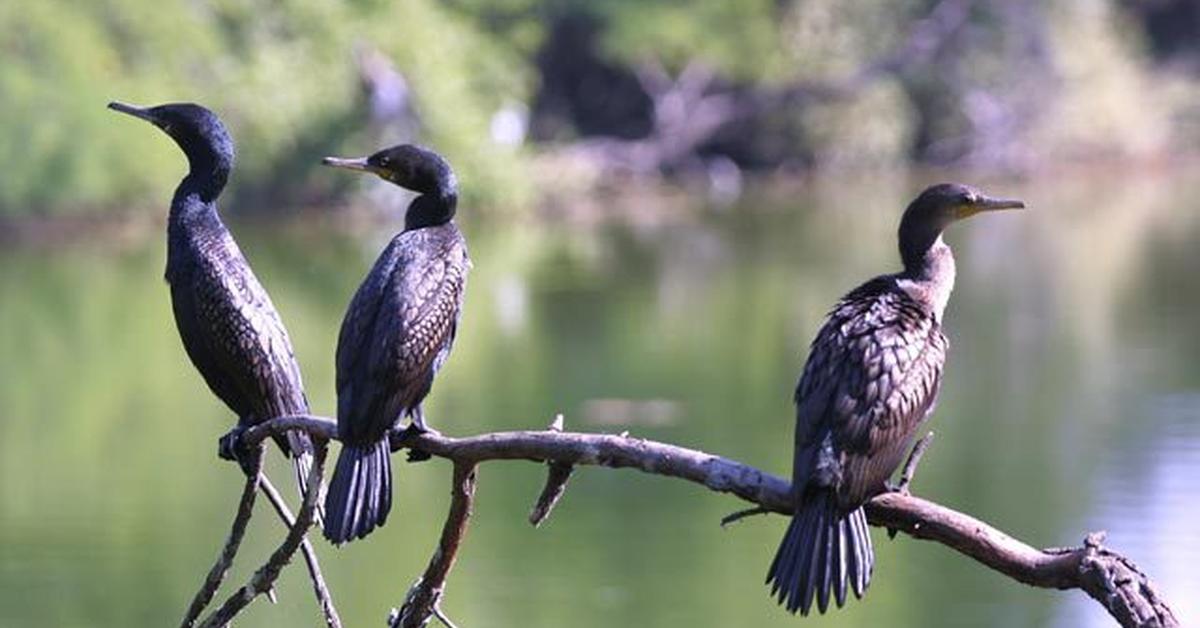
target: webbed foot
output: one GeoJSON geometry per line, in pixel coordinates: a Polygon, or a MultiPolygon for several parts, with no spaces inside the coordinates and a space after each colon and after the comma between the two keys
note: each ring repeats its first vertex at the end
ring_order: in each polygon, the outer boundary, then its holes
{"type": "MultiPolygon", "coordinates": [[[[408,441],[414,437],[423,434],[428,434],[440,436],[440,432],[434,430],[423,424],[423,421],[419,423],[415,420],[402,432],[401,441],[408,441]]],[[[432,454],[410,446],[406,458],[408,462],[422,462],[432,458],[432,454]]]]}
{"type": "Polygon", "coordinates": [[[241,438],[245,431],[244,427],[238,425],[233,428],[227,433],[221,436],[218,441],[218,456],[222,459],[230,461],[238,461],[241,457],[241,438]]]}
{"type": "Polygon", "coordinates": [[[240,423],[218,439],[218,455],[220,459],[237,462],[244,472],[249,473],[250,471],[249,456],[243,445],[242,437],[247,429],[240,423]]]}

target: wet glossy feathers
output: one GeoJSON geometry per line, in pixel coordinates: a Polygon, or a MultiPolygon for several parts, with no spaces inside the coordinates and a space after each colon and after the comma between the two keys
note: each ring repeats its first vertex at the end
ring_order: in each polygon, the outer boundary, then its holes
{"type": "Polygon", "coordinates": [[[167,276],[171,291],[174,314],[186,351],[214,393],[245,421],[254,422],[281,415],[307,413],[308,405],[304,395],[300,372],[289,337],[268,295],[256,278],[235,242],[214,214],[204,218],[204,227],[172,233],[170,237],[167,276]]]}
{"type": "Polygon", "coordinates": [[[948,343],[932,310],[900,287],[895,276],[884,276],[860,286],[837,303],[812,344],[809,356],[795,392],[797,411],[796,452],[793,474],[794,487],[807,493],[818,489],[832,489],[843,512],[851,511],[878,492],[902,460],[918,426],[932,411],[940,384],[948,343]]]}
{"type": "Polygon", "coordinates": [[[365,444],[378,440],[402,414],[411,412],[428,393],[434,376],[451,349],[461,309],[465,280],[470,264],[463,235],[451,221],[441,225],[406,231],[397,235],[386,248],[352,300],[340,331],[337,355],[337,373],[339,428],[341,438],[348,444],[365,444]]]}

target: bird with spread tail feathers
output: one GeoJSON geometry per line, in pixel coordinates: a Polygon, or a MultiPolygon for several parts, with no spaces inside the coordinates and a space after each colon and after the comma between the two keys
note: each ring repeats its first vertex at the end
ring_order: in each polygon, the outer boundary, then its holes
{"type": "MultiPolygon", "coordinates": [[[[168,245],[166,273],[176,325],[189,358],[213,392],[239,417],[239,427],[247,427],[279,416],[308,414],[309,408],[291,341],[276,309],[217,212],[216,201],[225,186],[234,165],[234,146],[228,131],[214,112],[192,103],[174,103],[144,108],[113,101],[108,108],[150,122],[171,137],[188,158],[189,172],[176,189],[168,217],[168,245]]],[[[306,493],[308,473],[312,463],[313,446],[310,437],[303,431],[290,431],[276,442],[292,460],[302,495],[306,493]]],[[[238,461],[247,469],[247,460],[238,461]]]]}
{"type": "Polygon", "coordinates": [[[339,335],[336,359],[338,406],[338,435],[343,444],[326,499],[325,536],[336,545],[361,538],[385,523],[391,508],[391,474],[388,432],[403,416],[410,416],[415,430],[427,431],[421,404],[430,391],[435,376],[450,353],[460,317],[466,276],[470,267],[465,239],[454,222],[458,195],[456,179],[448,163],[433,150],[413,145],[399,145],[360,159],[325,158],[326,165],[371,173],[418,194],[407,209],[404,228],[386,247],[350,302],[339,335]]]}
{"type": "Polygon", "coordinates": [[[814,603],[822,614],[833,600],[841,608],[850,590],[860,599],[869,585],[874,559],[863,503],[887,489],[887,483],[912,443],[918,426],[933,412],[949,343],[942,331],[942,317],[955,280],[955,262],[950,248],[942,239],[942,231],[955,221],[986,211],[1023,208],[1021,201],[990,198],[965,185],[939,184],[924,190],[907,208],[899,226],[899,242],[903,271],[873,278],[845,295],[834,307],[816,337],[795,391],[796,423],[792,489],[796,509],[766,578],[774,597],[790,611],[808,615],[814,603]]]}

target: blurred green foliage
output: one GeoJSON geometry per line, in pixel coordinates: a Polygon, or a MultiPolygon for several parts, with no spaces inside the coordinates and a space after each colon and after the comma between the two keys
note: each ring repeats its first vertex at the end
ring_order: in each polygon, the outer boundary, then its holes
{"type": "MultiPolygon", "coordinates": [[[[356,57],[366,50],[379,51],[403,74],[418,121],[416,140],[438,147],[455,164],[470,203],[490,207],[527,207],[534,193],[565,183],[561,168],[528,168],[537,151],[494,143],[490,126],[498,110],[532,111],[554,77],[543,75],[551,32],[564,16],[586,16],[598,24],[594,50],[576,49],[571,54],[595,54],[628,78],[637,64],[653,60],[674,74],[697,62],[717,74],[711,88],[744,94],[807,82],[837,82],[898,51],[928,49],[915,64],[875,74],[844,98],[796,103],[756,114],[721,140],[740,165],[768,170],[785,164],[837,169],[894,167],[916,162],[1031,172],[1063,160],[1146,158],[1191,147],[1200,136],[1196,77],[1174,58],[1150,55],[1168,44],[1152,27],[1150,9],[1116,0],[974,1],[964,23],[942,42],[908,39],[943,1],[919,0],[879,3],[862,0],[660,0],[458,0],[346,1],[326,0],[41,0],[0,5],[5,61],[0,67],[0,217],[160,208],[182,170],[182,159],[166,137],[103,110],[111,98],[147,104],[191,99],[216,109],[230,125],[239,146],[239,163],[228,204],[237,209],[328,202],[353,184],[315,166],[318,155],[337,152],[361,155],[398,138],[373,124],[356,57]]],[[[584,81],[602,108],[646,98],[584,81]]],[[[644,119],[618,119],[628,128],[645,128],[646,108],[625,107],[644,119]]],[[[1200,51],[1179,34],[1172,50],[1200,51]]]]}
{"type": "Polygon", "coordinates": [[[678,70],[694,59],[699,59],[732,76],[749,79],[763,79],[788,73],[778,20],[789,4],[766,0],[710,0],[702,2],[688,2],[684,0],[650,3],[633,0],[612,0],[594,4],[594,10],[609,26],[605,49],[612,55],[630,62],[648,58],[658,58],[669,68],[678,70]]]}
{"type": "Polygon", "coordinates": [[[459,13],[430,0],[340,2],[335,0],[212,0],[194,1],[106,0],[84,3],[67,0],[48,0],[0,5],[0,27],[5,33],[5,63],[0,66],[0,109],[5,110],[0,147],[0,214],[13,215],[92,211],[167,197],[179,178],[183,162],[168,137],[104,110],[107,101],[115,99],[144,104],[178,101],[198,101],[218,111],[233,131],[240,155],[233,185],[250,181],[260,185],[303,178],[320,153],[292,154],[303,140],[305,149],[361,154],[375,150],[377,141],[365,135],[366,115],[354,58],[354,50],[373,46],[391,58],[407,79],[421,123],[421,141],[438,146],[455,163],[470,194],[505,201],[520,193],[519,161],[487,145],[490,116],[505,100],[526,98],[528,71],[510,47],[483,33],[459,13]]]}

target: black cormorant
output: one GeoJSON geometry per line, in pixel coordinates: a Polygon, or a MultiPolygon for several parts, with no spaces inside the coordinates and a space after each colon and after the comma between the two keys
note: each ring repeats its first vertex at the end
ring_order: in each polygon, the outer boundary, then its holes
{"type": "Polygon", "coordinates": [[[791,611],[807,615],[815,601],[820,613],[826,611],[832,598],[841,607],[851,589],[860,598],[869,584],[874,558],[863,503],[887,489],[887,482],[914,440],[916,429],[934,409],[948,346],[940,323],[956,277],[953,254],[942,238],[942,231],[955,221],[983,211],[1022,208],[1023,202],[990,198],[964,185],[942,184],[927,188],[907,207],[899,226],[899,245],[904,271],[874,278],[848,293],[834,307],[813,342],[793,399],[797,407],[792,491],[796,509],[767,576],[773,595],[791,611]]]}
{"type": "MultiPolygon", "coordinates": [[[[169,284],[176,324],[188,356],[212,390],[239,418],[239,425],[245,427],[277,416],[307,414],[309,409],[291,342],[277,311],[218,214],[216,204],[234,165],[234,145],[225,127],[213,112],[196,104],[182,103],[143,108],[113,101],[108,108],[149,121],[169,135],[187,156],[191,168],[176,190],[169,213],[166,279],[169,284]]],[[[314,449],[307,433],[290,431],[278,444],[292,460],[303,495],[314,449]]]]}
{"type": "Polygon", "coordinates": [[[324,164],[372,173],[419,194],[407,208],[404,231],[396,235],[380,255],[348,307],[339,336],[336,360],[338,404],[338,432],[343,445],[326,500],[325,536],[337,545],[364,536],[385,523],[391,504],[390,450],[387,433],[404,415],[410,416],[414,428],[427,431],[421,404],[452,347],[461,310],[465,279],[470,265],[464,237],[453,221],[457,203],[457,182],[450,165],[434,151],[414,145],[399,145],[360,159],[325,158],[324,164]]]}

